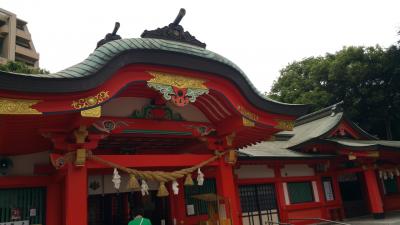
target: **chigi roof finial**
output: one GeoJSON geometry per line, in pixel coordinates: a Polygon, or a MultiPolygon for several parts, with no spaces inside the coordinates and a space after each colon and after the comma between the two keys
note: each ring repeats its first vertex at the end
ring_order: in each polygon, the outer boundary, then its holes
{"type": "Polygon", "coordinates": [[[182,42],[204,48],[206,47],[206,44],[198,40],[188,32],[184,31],[183,27],[179,24],[182,19],[185,16],[186,12],[185,8],[181,8],[177,16],[174,21],[167,26],[153,30],[150,31],[146,30],[142,33],[141,37],[144,38],[155,38],[175,41],[182,42]]]}

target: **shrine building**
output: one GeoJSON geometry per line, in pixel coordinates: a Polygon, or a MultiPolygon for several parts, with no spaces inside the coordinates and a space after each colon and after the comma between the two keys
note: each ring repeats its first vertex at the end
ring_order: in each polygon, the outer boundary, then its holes
{"type": "Polygon", "coordinates": [[[141,38],[121,38],[117,33],[119,26],[117,22],[114,30],[97,43],[95,50],[84,61],[56,73],[46,74],[20,74],[0,71],[0,225],[61,225],[125,225],[138,213],[143,213],[155,225],[258,225],[282,223],[299,224],[315,224],[310,218],[337,220],[368,214],[383,219],[385,212],[400,209],[399,168],[400,142],[379,140],[364,131],[345,117],[338,104],[308,115],[308,106],[282,103],[269,99],[255,89],[243,71],[227,58],[206,49],[206,44],[198,40],[179,24],[185,12],[182,8],[175,20],[167,26],[142,32],[141,38]]]}

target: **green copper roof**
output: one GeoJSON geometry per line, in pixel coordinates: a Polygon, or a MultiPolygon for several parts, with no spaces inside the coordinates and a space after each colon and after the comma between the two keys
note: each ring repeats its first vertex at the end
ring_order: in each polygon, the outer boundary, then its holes
{"type": "MultiPolygon", "coordinates": [[[[86,77],[91,75],[100,69],[112,59],[112,58],[125,51],[134,49],[141,50],[159,50],[180,53],[204,58],[225,64],[233,68],[243,75],[243,76],[255,92],[262,97],[270,101],[277,102],[268,98],[257,90],[242,70],[232,62],[226,58],[218,54],[203,48],[179,42],[159,39],[145,38],[132,38],[130,39],[123,39],[111,41],[99,47],[82,62],[58,72],[49,74],[18,74],[16,75],[56,79],[63,78],[77,78],[86,77]]],[[[286,104],[284,103],[279,103],[280,104],[286,104]]]]}
{"type": "Polygon", "coordinates": [[[377,140],[363,140],[343,139],[332,138],[330,139],[324,139],[331,142],[334,142],[342,146],[357,148],[363,149],[363,150],[371,148],[374,149],[379,149],[383,147],[390,148],[398,150],[400,150],[400,141],[377,140]]]}
{"type": "Polygon", "coordinates": [[[277,158],[307,158],[316,159],[334,157],[333,155],[321,154],[311,154],[294,151],[286,148],[287,142],[285,141],[268,141],[264,142],[242,149],[240,149],[239,152],[241,159],[250,158],[268,158],[272,159],[277,158]]]}

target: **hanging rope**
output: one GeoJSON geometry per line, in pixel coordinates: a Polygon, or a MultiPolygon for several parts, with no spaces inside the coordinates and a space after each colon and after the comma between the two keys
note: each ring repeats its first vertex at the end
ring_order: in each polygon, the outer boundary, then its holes
{"type": "Polygon", "coordinates": [[[125,167],[118,164],[101,158],[95,155],[90,151],[88,151],[87,158],[112,168],[116,168],[124,172],[141,178],[142,179],[151,180],[155,180],[159,182],[164,182],[172,181],[176,180],[185,176],[190,176],[191,173],[204,166],[218,159],[223,156],[226,152],[216,152],[214,156],[198,164],[191,167],[178,170],[170,172],[160,171],[143,171],[135,169],[125,167]]]}

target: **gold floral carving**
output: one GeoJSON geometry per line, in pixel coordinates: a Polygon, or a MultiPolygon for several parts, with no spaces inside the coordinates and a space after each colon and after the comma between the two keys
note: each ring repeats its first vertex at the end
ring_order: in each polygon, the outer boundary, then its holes
{"type": "Polygon", "coordinates": [[[250,127],[254,127],[255,126],[255,122],[246,118],[247,117],[242,117],[243,122],[243,126],[250,127]]]}
{"type": "Polygon", "coordinates": [[[294,122],[295,121],[291,120],[275,119],[275,120],[277,123],[278,124],[274,126],[274,128],[282,130],[292,131],[294,127],[294,122]]]}
{"type": "Polygon", "coordinates": [[[72,102],[72,107],[75,109],[80,109],[89,107],[94,106],[103,102],[109,98],[109,91],[102,91],[97,94],[93,96],[91,96],[84,98],[79,99],[72,102]]]}
{"type": "Polygon", "coordinates": [[[254,121],[258,121],[259,117],[258,115],[252,112],[251,112],[242,106],[238,104],[237,109],[241,114],[249,119],[253,120],[254,121]]]}
{"type": "Polygon", "coordinates": [[[168,85],[180,88],[186,88],[203,89],[207,89],[207,87],[203,84],[207,81],[204,80],[190,77],[186,77],[178,75],[168,73],[160,72],[149,71],[148,73],[152,76],[154,77],[147,82],[150,83],[154,83],[159,84],[168,85]]]}
{"type": "Polygon", "coordinates": [[[81,116],[84,117],[90,117],[97,118],[101,117],[101,106],[98,106],[90,109],[84,110],[81,111],[81,116]]]}
{"type": "Polygon", "coordinates": [[[21,115],[28,114],[42,114],[42,112],[32,108],[31,107],[41,101],[39,100],[18,99],[16,99],[0,98],[0,114],[17,114],[21,115]]]}

